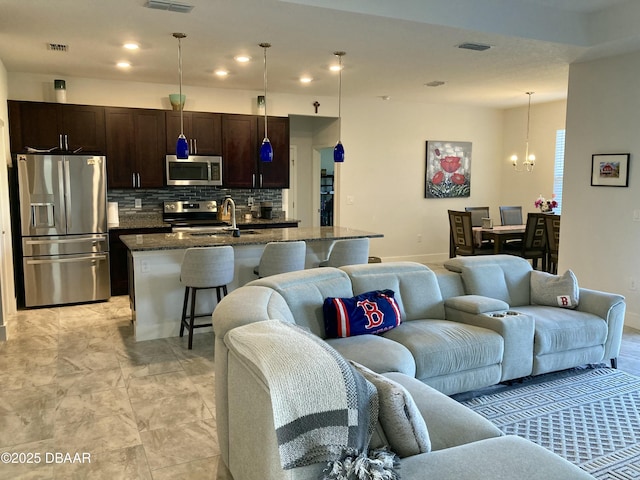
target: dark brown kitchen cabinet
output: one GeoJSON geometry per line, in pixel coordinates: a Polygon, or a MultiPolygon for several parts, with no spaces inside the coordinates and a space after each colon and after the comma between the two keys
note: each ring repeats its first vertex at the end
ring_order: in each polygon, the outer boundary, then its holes
{"type": "MultiPolygon", "coordinates": [[[[260,162],[258,157],[258,167],[260,175],[260,187],[265,188],[289,188],[290,163],[289,138],[289,117],[268,117],[267,129],[268,136],[273,148],[274,154],[272,162],[260,162]]],[[[264,118],[259,116],[258,141],[258,150],[264,136],[264,118]]]]}
{"type": "Polygon", "coordinates": [[[111,295],[124,295],[128,294],[129,281],[127,255],[128,249],[120,239],[121,235],[133,235],[159,233],[171,233],[171,227],[155,227],[153,228],[113,229],[109,231],[110,276],[111,286],[111,295]]]}
{"type": "Polygon", "coordinates": [[[105,108],[106,128],[108,188],[156,188],[164,186],[165,145],[166,134],[164,112],[159,110],[112,107],[105,108]]]}
{"type": "Polygon", "coordinates": [[[39,149],[50,149],[55,148],[59,151],[75,151],[79,149],[84,153],[105,153],[105,121],[104,108],[99,106],[78,105],[20,101],[8,101],[10,137],[11,150],[15,153],[26,152],[28,147],[39,149]]]}
{"type": "Polygon", "coordinates": [[[264,121],[263,117],[252,115],[225,114],[222,119],[223,171],[223,186],[234,188],[289,188],[289,119],[285,117],[268,117],[268,134],[274,150],[274,157],[273,162],[260,162],[259,157],[259,148],[264,136],[264,121]]]}
{"type": "MultiPolygon", "coordinates": [[[[222,155],[222,149],[221,114],[200,112],[184,112],[184,133],[188,142],[190,155],[222,155]]],[[[180,111],[165,112],[166,124],[166,154],[175,154],[177,137],[180,133],[180,111]]]]}

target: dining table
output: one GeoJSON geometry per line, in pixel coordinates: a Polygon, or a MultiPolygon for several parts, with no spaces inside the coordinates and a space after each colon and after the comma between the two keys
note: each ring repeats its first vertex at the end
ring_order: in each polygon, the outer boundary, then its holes
{"type": "Polygon", "coordinates": [[[473,227],[474,239],[476,245],[480,246],[483,240],[492,240],[494,247],[494,253],[499,254],[504,252],[504,245],[507,240],[519,240],[524,241],[524,237],[526,225],[522,224],[523,225],[501,225],[488,228],[482,227],[473,227]]]}

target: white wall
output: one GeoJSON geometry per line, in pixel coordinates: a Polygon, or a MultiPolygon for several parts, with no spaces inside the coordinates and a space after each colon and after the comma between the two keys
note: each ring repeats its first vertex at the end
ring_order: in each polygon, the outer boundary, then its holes
{"type": "Polygon", "coordinates": [[[0,59],[0,288],[0,302],[2,306],[0,310],[0,340],[5,337],[5,331],[3,323],[2,314],[11,313],[16,310],[16,302],[13,275],[13,260],[8,187],[8,174],[6,166],[11,163],[9,148],[8,115],[6,101],[8,96],[7,77],[7,71],[0,59]]]}
{"type": "MultiPolygon", "coordinates": [[[[386,259],[410,259],[420,261],[438,261],[448,257],[449,228],[446,209],[461,209],[469,205],[489,205],[494,218],[498,219],[498,205],[508,203],[526,206],[537,198],[538,193],[551,191],[553,180],[543,162],[554,162],[545,152],[555,149],[555,126],[563,124],[564,101],[533,108],[531,141],[540,159],[533,174],[512,173],[507,160],[511,153],[504,147],[514,144],[524,148],[526,108],[503,111],[496,109],[383,101],[379,98],[365,99],[342,98],[342,138],[346,152],[345,163],[336,167],[336,225],[383,233],[385,238],[372,240],[371,254],[386,259]],[[426,140],[472,141],[471,197],[456,199],[424,199],[425,144],[426,140]],[[528,189],[518,187],[519,182],[528,189]]],[[[297,146],[298,159],[299,205],[308,208],[312,179],[311,165],[316,148],[332,146],[336,140],[336,122],[330,117],[338,115],[336,98],[273,94],[268,98],[270,114],[291,116],[291,143],[297,146]],[[316,99],[322,104],[320,115],[315,115],[313,105],[316,99]]],[[[169,109],[167,95],[176,89],[170,85],[120,82],[67,77],[67,101],[73,103],[169,109]]],[[[247,113],[255,113],[255,99],[259,91],[239,91],[185,86],[186,108],[190,110],[247,113]]],[[[53,76],[9,73],[9,98],[19,100],[53,100],[53,76]]],[[[300,212],[304,225],[309,224],[309,217],[300,212]]]]}
{"type": "Polygon", "coordinates": [[[582,286],[624,294],[627,299],[626,324],[640,329],[640,292],[628,289],[632,278],[640,282],[640,256],[635,249],[640,243],[640,222],[633,220],[633,211],[640,208],[640,171],[637,154],[640,150],[640,99],[637,86],[640,73],[640,52],[601,60],[571,65],[570,69],[565,160],[564,199],[559,260],[560,271],[570,268],[575,272],[582,286]],[[597,153],[631,153],[629,188],[590,187],[591,155],[597,153]]]}

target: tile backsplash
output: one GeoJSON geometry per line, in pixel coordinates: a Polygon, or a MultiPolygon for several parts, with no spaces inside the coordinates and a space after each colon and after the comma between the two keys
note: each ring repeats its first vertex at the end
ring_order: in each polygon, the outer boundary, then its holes
{"type": "Polygon", "coordinates": [[[226,195],[230,195],[235,202],[238,215],[250,211],[248,204],[249,197],[253,197],[254,203],[259,210],[261,201],[272,201],[274,217],[282,216],[282,189],[276,189],[229,189],[207,186],[178,186],[156,189],[112,189],[107,192],[108,202],[117,202],[119,215],[127,215],[139,213],[162,213],[163,201],[191,201],[216,200],[219,206],[226,195]],[[141,199],[142,209],[135,209],[135,199],[141,199]]]}

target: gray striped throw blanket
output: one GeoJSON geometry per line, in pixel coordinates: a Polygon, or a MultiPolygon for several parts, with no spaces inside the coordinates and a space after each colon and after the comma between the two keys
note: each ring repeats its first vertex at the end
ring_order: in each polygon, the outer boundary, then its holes
{"type": "Polygon", "coordinates": [[[368,443],[378,418],[378,401],[376,389],[337,352],[318,337],[295,325],[276,320],[268,320],[235,328],[228,333],[226,340],[229,345],[258,368],[269,386],[282,468],[288,469],[320,462],[340,462],[347,456],[355,457],[363,453],[366,458],[368,443]]]}

